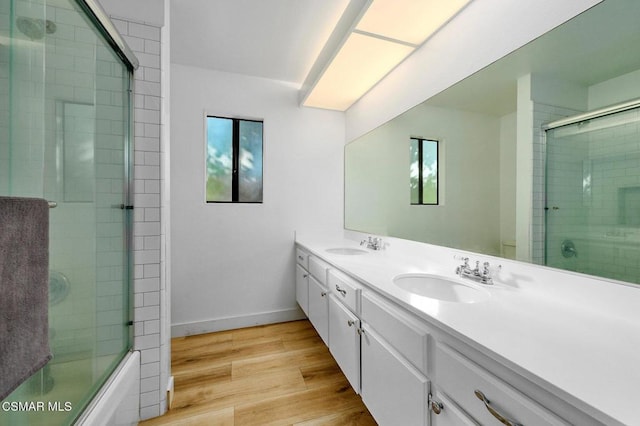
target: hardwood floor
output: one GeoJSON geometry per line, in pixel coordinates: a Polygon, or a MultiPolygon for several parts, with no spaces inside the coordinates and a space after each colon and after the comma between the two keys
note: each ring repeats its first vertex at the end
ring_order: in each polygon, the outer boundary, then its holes
{"type": "Polygon", "coordinates": [[[172,339],[172,373],[175,379],[174,407],[164,416],[139,423],[144,426],[165,425],[289,425],[303,426],[322,425],[372,425],[376,424],[359,397],[353,390],[310,323],[306,320],[172,339]]]}

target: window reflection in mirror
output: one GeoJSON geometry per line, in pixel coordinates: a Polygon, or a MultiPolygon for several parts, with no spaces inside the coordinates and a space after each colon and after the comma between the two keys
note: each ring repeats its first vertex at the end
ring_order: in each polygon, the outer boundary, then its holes
{"type": "Polygon", "coordinates": [[[410,179],[411,205],[438,205],[438,141],[434,140],[419,138],[411,138],[410,143],[410,165],[409,169],[410,179]]]}

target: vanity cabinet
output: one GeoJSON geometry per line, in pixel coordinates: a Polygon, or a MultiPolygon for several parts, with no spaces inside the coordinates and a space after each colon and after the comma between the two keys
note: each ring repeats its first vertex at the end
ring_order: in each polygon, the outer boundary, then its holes
{"type": "Polygon", "coordinates": [[[329,346],[329,311],[327,279],[327,272],[330,266],[323,261],[313,256],[309,256],[308,263],[309,263],[308,304],[308,317],[314,327],[326,345],[329,346]]]}
{"type": "Polygon", "coordinates": [[[363,401],[379,425],[426,425],[428,420],[428,400],[429,382],[427,378],[414,367],[410,363],[367,324],[363,322],[361,341],[361,394],[363,401]]]}
{"type": "Polygon", "coordinates": [[[419,316],[379,288],[365,281],[360,282],[314,255],[298,257],[299,280],[308,283],[308,316],[352,386],[380,425],[424,425],[439,426],[512,424],[561,426],[572,424],[589,426],[605,424],[514,370],[513,366],[485,351],[468,339],[464,339],[427,317],[419,316]]]}
{"type": "Polygon", "coordinates": [[[308,318],[309,312],[308,313],[309,298],[309,283],[308,260],[309,254],[297,247],[296,252],[296,301],[304,313],[308,318]]]}

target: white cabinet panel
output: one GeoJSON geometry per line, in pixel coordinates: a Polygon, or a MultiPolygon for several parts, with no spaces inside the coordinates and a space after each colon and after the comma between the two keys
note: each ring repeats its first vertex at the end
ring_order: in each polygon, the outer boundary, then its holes
{"type": "Polygon", "coordinates": [[[480,424],[476,422],[471,418],[460,408],[452,401],[443,394],[438,391],[436,391],[433,396],[432,401],[441,404],[438,414],[432,410],[431,413],[431,426],[480,426],[480,424]]]}
{"type": "Polygon", "coordinates": [[[397,426],[426,425],[428,418],[428,408],[427,404],[429,383],[427,379],[369,327],[363,323],[364,332],[361,338],[361,395],[365,404],[380,426],[397,426]]]}
{"type": "Polygon", "coordinates": [[[435,375],[434,379],[438,387],[464,409],[471,416],[481,424],[498,424],[497,415],[507,418],[513,422],[525,425],[534,425],[567,426],[568,424],[523,394],[451,348],[443,344],[438,344],[435,353],[435,375]],[[482,393],[487,401],[488,406],[478,396],[478,392],[482,393]]]}
{"type": "Polygon", "coordinates": [[[360,313],[360,295],[362,290],[362,286],[352,279],[339,271],[333,269],[328,271],[328,285],[330,292],[334,294],[347,308],[357,315],[360,313]]]}
{"type": "Polygon", "coordinates": [[[314,256],[310,255],[308,259],[308,270],[312,276],[316,278],[316,280],[324,286],[328,285],[327,284],[327,271],[330,267],[329,264],[314,256]]]}
{"type": "Polygon", "coordinates": [[[427,355],[428,331],[424,326],[404,312],[377,296],[367,291],[362,293],[361,306],[362,321],[370,325],[388,342],[425,375],[427,371],[427,355]]]}
{"type": "Polygon", "coordinates": [[[330,351],[336,361],[356,393],[359,393],[360,387],[360,336],[358,332],[360,325],[360,320],[341,303],[340,303],[335,295],[331,294],[329,298],[329,331],[330,351]]]}
{"type": "Polygon", "coordinates": [[[303,267],[303,268],[308,269],[308,262],[309,254],[305,251],[299,248],[296,248],[296,262],[303,267]]]}
{"type": "Polygon", "coordinates": [[[299,305],[308,318],[309,292],[308,284],[309,282],[309,274],[301,265],[296,265],[296,300],[299,305]]]}
{"type": "Polygon", "coordinates": [[[308,317],[318,333],[326,345],[329,346],[328,312],[328,292],[327,288],[318,282],[313,276],[309,276],[309,309],[308,317]]]}

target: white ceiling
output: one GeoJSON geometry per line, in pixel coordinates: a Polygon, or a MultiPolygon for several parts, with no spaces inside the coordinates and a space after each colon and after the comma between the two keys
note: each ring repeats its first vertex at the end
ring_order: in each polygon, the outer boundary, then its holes
{"type": "Polygon", "coordinates": [[[171,62],[217,70],[285,81],[301,84],[350,0],[171,0],[171,62]]]}
{"type": "Polygon", "coordinates": [[[617,0],[603,2],[543,36],[428,100],[429,105],[455,108],[492,114],[500,116],[516,110],[516,90],[517,78],[530,73],[534,73],[587,87],[618,76],[640,69],[640,56],[637,52],[640,45],[640,33],[638,29],[638,16],[640,16],[640,0],[617,0]]]}

